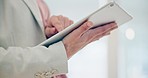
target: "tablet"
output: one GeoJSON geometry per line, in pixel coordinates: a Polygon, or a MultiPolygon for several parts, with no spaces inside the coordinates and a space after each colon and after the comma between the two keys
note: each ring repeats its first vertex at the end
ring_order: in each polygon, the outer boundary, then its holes
{"type": "Polygon", "coordinates": [[[113,2],[110,2],[108,3],[102,7],[95,11],[91,13],[86,17],[75,23],[66,28],[60,32],[46,40],[39,44],[38,46],[48,46],[61,40],[67,35],[82,24],[83,23],[88,20],[88,21],[92,21],[94,26],[93,27],[99,26],[103,24],[115,21],[116,22],[118,26],[120,26],[125,23],[131,20],[133,18],[126,12],[124,12],[126,11],[122,9],[117,3],[113,2]]]}

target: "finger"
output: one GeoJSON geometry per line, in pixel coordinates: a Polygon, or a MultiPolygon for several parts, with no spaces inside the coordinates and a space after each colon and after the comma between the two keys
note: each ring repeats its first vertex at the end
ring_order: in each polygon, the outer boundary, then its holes
{"type": "Polygon", "coordinates": [[[72,23],[73,25],[73,21],[68,18],[69,17],[65,17],[61,15],[60,14],[59,19],[62,23],[62,26],[65,28],[71,25],[72,23]]]}
{"type": "MultiPolygon", "coordinates": [[[[100,38],[103,37],[105,35],[111,32],[113,29],[117,28],[117,26],[110,26],[110,27],[108,27],[109,25],[106,25],[106,27],[104,26],[103,27],[98,27],[99,28],[91,29],[91,30],[89,30],[90,31],[83,35],[83,36],[86,36],[87,35],[88,37],[87,38],[88,38],[88,41],[90,43],[90,41],[92,41],[95,38],[97,37],[98,40],[100,38]],[[90,35],[91,34],[91,35],[90,35]]],[[[114,25],[114,24],[110,24],[110,25],[114,25]]],[[[116,24],[115,25],[116,25],[116,24]]]]}
{"type": "Polygon", "coordinates": [[[89,30],[89,28],[93,26],[93,23],[89,21],[86,22],[81,25],[81,26],[72,32],[74,38],[75,37],[79,37],[85,32],[88,30],[89,30]]]}
{"type": "Polygon", "coordinates": [[[95,35],[100,34],[107,32],[111,32],[109,31],[114,30],[112,29],[117,27],[117,24],[115,23],[111,23],[106,25],[105,25],[101,27],[100,27],[90,30],[92,32],[90,33],[94,35],[97,34],[95,35]]]}
{"type": "Polygon", "coordinates": [[[95,36],[95,37],[88,41],[88,44],[92,42],[96,41],[102,38],[102,37],[110,35],[110,33],[103,33],[103,34],[95,36]]]}
{"type": "Polygon", "coordinates": [[[110,35],[110,32],[109,32],[105,34],[105,36],[110,35]]]}
{"type": "Polygon", "coordinates": [[[51,16],[48,22],[48,26],[45,26],[45,30],[46,28],[47,27],[53,27],[51,21],[51,16]]]}
{"type": "Polygon", "coordinates": [[[68,26],[72,25],[73,23],[72,19],[71,21],[70,19],[69,22],[68,26]]]}
{"type": "Polygon", "coordinates": [[[90,34],[92,35],[89,35],[89,39],[90,39],[96,36],[97,35],[103,34],[104,33],[112,29],[113,28],[115,28],[111,25],[113,24],[109,24],[101,27],[98,27],[94,29],[89,29],[91,30],[87,31],[87,33],[82,35],[82,36],[85,35],[83,36],[90,34]]]}
{"type": "Polygon", "coordinates": [[[89,43],[100,39],[101,38],[105,36],[110,35],[110,32],[115,29],[119,27],[114,27],[109,30],[101,34],[99,34],[93,37],[89,40],[89,43]]]}
{"type": "Polygon", "coordinates": [[[106,31],[111,29],[118,26],[117,25],[115,22],[111,22],[113,23],[106,24],[100,27],[97,28],[99,28],[103,31],[106,31]]]}
{"type": "Polygon", "coordinates": [[[72,25],[74,23],[71,19],[69,25],[72,25]]]}
{"type": "Polygon", "coordinates": [[[59,14],[58,18],[64,28],[64,16],[60,15],[59,14]]]}
{"type": "Polygon", "coordinates": [[[51,18],[51,22],[52,26],[54,26],[59,32],[63,30],[64,28],[62,25],[61,21],[57,18],[59,17],[54,16],[51,18]]]}
{"type": "Polygon", "coordinates": [[[88,44],[92,42],[96,41],[103,37],[102,35],[102,37],[100,36],[95,38],[94,38],[89,41],[88,44]]]}
{"type": "Polygon", "coordinates": [[[118,28],[118,26],[111,28],[111,31],[118,28]]]}
{"type": "MultiPolygon", "coordinates": [[[[99,36],[102,35],[101,37],[105,35],[111,34],[110,33],[111,31],[117,28],[118,27],[113,27],[111,28],[107,29],[109,30],[104,31],[101,33],[96,35],[97,38],[99,36]]],[[[94,37],[95,37],[95,36],[94,35],[94,37]]]]}
{"type": "Polygon", "coordinates": [[[54,28],[47,27],[45,30],[45,33],[47,37],[50,37],[57,33],[57,30],[54,28]]]}
{"type": "Polygon", "coordinates": [[[66,17],[64,17],[64,26],[65,28],[69,26],[70,22],[70,20],[66,17]]]}

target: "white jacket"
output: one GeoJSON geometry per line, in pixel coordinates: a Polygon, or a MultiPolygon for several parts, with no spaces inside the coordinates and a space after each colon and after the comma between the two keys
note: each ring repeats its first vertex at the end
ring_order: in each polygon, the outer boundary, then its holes
{"type": "Polygon", "coordinates": [[[35,46],[37,45],[46,39],[44,32],[43,25],[41,17],[40,12],[37,5],[36,0],[0,0],[0,78],[50,78],[51,75],[67,73],[67,57],[64,45],[63,45],[62,41],[54,44],[52,45],[47,48],[43,46],[35,46]]]}

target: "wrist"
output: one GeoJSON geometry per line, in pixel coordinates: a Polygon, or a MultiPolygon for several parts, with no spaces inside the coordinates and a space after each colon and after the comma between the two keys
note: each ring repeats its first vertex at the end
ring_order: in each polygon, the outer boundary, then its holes
{"type": "Polygon", "coordinates": [[[69,60],[74,54],[74,50],[73,49],[75,48],[71,48],[73,47],[69,45],[71,44],[67,44],[63,39],[63,43],[65,47],[66,53],[69,60]]]}

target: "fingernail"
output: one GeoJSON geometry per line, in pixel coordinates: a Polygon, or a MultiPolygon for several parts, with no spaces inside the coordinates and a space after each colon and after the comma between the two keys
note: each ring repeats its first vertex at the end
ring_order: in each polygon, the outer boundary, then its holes
{"type": "Polygon", "coordinates": [[[93,24],[92,22],[88,21],[87,24],[87,26],[91,27],[93,24]]]}

